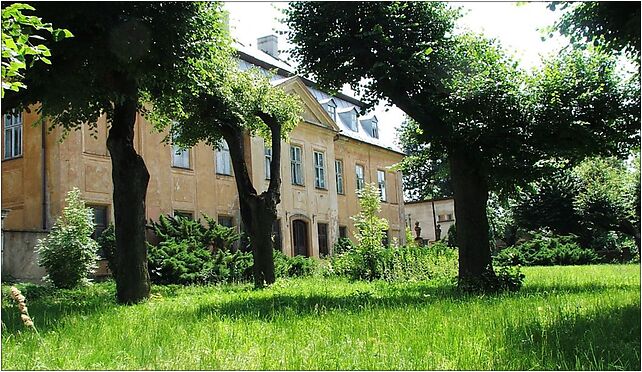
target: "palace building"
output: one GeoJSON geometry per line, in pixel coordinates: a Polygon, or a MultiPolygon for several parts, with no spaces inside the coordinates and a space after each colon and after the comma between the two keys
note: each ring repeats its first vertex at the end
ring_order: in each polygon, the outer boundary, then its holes
{"type": "MultiPolygon", "coordinates": [[[[389,222],[388,239],[404,240],[405,219],[401,174],[392,167],[403,158],[403,153],[393,147],[391,138],[380,138],[379,122],[375,114],[359,115],[364,103],[343,94],[330,95],[318,89],[314,82],[295,75],[291,66],[279,59],[276,35],[258,39],[258,50],[237,43],[239,67],[245,69],[255,66],[265,71],[276,72],[271,83],[299,97],[304,105],[303,121],[290,133],[288,142],[283,142],[281,158],[282,189],[277,222],[273,228],[276,243],[285,254],[316,257],[331,254],[333,245],[341,237],[353,237],[353,223],[350,217],[360,212],[356,192],[367,183],[379,184],[382,202],[382,214],[389,222]]],[[[24,279],[38,279],[45,273],[37,265],[34,250],[37,240],[45,235],[62,211],[66,193],[74,187],[79,188],[87,205],[93,208],[98,234],[113,220],[111,162],[106,145],[108,130],[106,117],[99,118],[97,133],[91,133],[86,125],[61,140],[62,132],[59,128],[47,133],[48,120],[37,126],[38,115],[33,111],[3,115],[2,124],[2,183],[3,235],[2,274],[24,279]]],[[[137,152],[143,157],[150,174],[146,203],[147,220],[156,220],[162,213],[197,217],[204,213],[216,218],[219,223],[230,226],[240,226],[239,203],[229,151],[225,143],[217,150],[202,143],[184,152],[162,142],[167,133],[158,133],[139,113],[136,124],[135,143],[137,152]]],[[[246,136],[244,149],[250,173],[258,193],[267,188],[270,176],[268,165],[272,155],[262,138],[246,136]]]]}

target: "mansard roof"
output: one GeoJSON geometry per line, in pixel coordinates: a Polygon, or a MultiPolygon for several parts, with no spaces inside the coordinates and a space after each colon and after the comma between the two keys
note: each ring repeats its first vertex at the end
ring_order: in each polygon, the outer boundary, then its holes
{"type": "MultiPolygon", "coordinates": [[[[340,135],[379,147],[403,154],[392,142],[391,138],[382,139],[373,137],[370,130],[365,130],[365,126],[369,126],[373,118],[377,120],[372,111],[364,116],[359,117],[361,111],[365,104],[357,99],[342,93],[332,95],[321,90],[315,82],[307,78],[296,75],[294,68],[285,61],[274,57],[258,49],[249,47],[237,42],[235,46],[239,59],[239,67],[243,70],[256,66],[266,71],[272,71],[276,74],[271,78],[273,86],[282,84],[297,76],[297,81],[307,88],[308,93],[316,102],[323,114],[319,113],[317,109],[312,110],[317,117],[318,124],[326,127],[328,123],[322,124],[328,118],[340,135]],[[327,114],[321,105],[331,101],[335,103],[337,112],[336,122],[327,114]],[[340,115],[355,109],[357,116],[357,131],[352,130],[345,115],[340,115]],[[362,129],[358,129],[361,125],[362,129]]],[[[311,109],[311,102],[306,102],[306,110],[311,109]]]]}

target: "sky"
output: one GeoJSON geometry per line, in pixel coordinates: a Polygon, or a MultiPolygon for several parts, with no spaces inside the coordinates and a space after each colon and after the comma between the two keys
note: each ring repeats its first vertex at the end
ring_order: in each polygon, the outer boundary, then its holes
{"type": "MultiPolygon", "coordinates": [[[[530,69],[539,65],[540,56],[556,52],[566,41],[560,36],[543,41],[541,28],[552,25],[559,16],[560,12],[553,12],[546,8],[546,2],[451,2],[455,6],[461,6],[465,14],[460,20],[457,27],[461,30],[470,30],[497,39],[505,49],[512,52],[520,61],[523,68],[530,69]]],[[[287,6],[287,2],[260,2],[239,1],[235,2],[226,2],[224,6],[230,13],[230,28],[233,38],[248,46],[256,46],[256,38],[285,30],[285,26],[278,21],[282,16],[280,10],[287,6]]],[[[394,145],[396,137],[396,130],[405,118],[403,112],[394,106],[389,108],[382,104],[374,108],[379,121],[381,138],[394,145]]],[[[278,35],[279,49],[284,50],[291,47],[283,35],[278,35]]],[[[354,96],[347,86],[343,92],[354,96]]]]}

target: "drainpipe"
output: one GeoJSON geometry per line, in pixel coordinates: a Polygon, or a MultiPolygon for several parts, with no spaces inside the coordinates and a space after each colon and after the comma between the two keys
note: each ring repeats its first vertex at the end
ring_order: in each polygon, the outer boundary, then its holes
{"type": "Polygon", "coordinates": [[[46,231],[48,227],[48,223],[47,212],[49,203],[47,191],[46,151],[46,125],[44,121],[41,125],[41,175],[42,183],[41,187],[42,197],[42,229],[46,231]]]}
{"type": "Polygon", "coordinates": [[[435,241],[437,240],[437,224],[435,212],[434,199],[431,199],[432,210],[433,218],[433,226],[435,241]]]}

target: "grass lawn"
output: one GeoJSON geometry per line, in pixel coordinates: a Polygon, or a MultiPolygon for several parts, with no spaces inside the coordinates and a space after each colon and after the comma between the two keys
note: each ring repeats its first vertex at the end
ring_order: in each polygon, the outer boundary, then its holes
{"type": "Polygon", "coordinates": [[[598,369],[640,370],[640,265],[602,265],[598,266],[525,268],[526,282],[520,293],[477,297],[458,294],[452,287],[427,283],[353,283],[340,279],[312,278],[279,281],[267,290],[252,290],[250,286],[194,287],[154,287],[152,300],[136,306],[118,306],[113,301],[114,284],[104,282],[79,291],[56,291],[28,288],[24,292],[40,335],[23,330],[18,311],[7,294],[8,288],[3,286],[2,309],[2,369],[430,369],[520,369],[598,369]]]}

